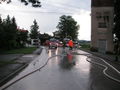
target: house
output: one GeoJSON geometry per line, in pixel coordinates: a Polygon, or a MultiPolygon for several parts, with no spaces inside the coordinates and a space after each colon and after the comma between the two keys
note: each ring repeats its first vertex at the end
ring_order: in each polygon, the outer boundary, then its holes
{"type": "Polygon", "coordinates": [[[114,0],[91,0],[91,47],[95,49],[99,52],[104,53],[109,52],[113,52],[113,36],[112,32],[113,28],[113,20],[114,4],[114,0]]]}

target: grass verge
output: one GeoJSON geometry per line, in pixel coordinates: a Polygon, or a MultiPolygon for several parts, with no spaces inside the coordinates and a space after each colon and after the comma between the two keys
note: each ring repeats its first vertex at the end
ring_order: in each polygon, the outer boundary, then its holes
{"type": "Polygon", "coordinates": [[[17,64],[17,62],[13,61],[0,61],[0,67],[10,64],[17,64]]]}
{"type": "Polygon", "coordinates": [[[80,49],[90,50],[90,44],[81,44],[80,47],[81,45],[80,49]]]}
{"type": "Polygon", "coordinates": [[[10,50],[5,50],[0,53],[2,54],[30,54],[34,52],[32,51],[34,51],[38,48],[34,47],[25,47],[27,48],[22,48],[10,50]]]}

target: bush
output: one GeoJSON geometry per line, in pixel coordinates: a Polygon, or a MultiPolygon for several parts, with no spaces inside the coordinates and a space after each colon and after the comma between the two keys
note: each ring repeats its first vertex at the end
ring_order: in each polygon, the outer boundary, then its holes
{"type": "Polygon", "coordinates": [[[110,51],[106,51],[106,55],[107,54],[113,55],[114,53],[110,51]]]}
{"type": "Polygon", "coordinates": [[[91,46],[90,51],[94,52],[98,52],[98,48],[94,47],[92,47],[91,46]]]}

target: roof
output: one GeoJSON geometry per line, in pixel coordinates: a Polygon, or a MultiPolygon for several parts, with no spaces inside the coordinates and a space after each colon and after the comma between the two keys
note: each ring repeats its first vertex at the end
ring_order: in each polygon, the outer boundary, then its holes
{"type": "Polygon", "coordinates": [[[113,7],[114,5],[114,0],[91,0],[91,6],[94,7],[113,7]]]}

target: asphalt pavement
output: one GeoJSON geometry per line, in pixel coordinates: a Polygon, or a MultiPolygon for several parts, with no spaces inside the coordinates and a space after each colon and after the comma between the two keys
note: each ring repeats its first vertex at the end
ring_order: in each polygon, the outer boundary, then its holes
{"type": "MultiPolygon", "coordinates": [[[[4,55],[0,55],[0,60],[9,61],[13,61],[15,62],[2,67],[0,67],[0,86],[1,86],[7,82],[11,79],[22,70],[27,66],[28,66],[30,62],[36,58],[37,56],[41,54],[42,50],[42,48],[38,48],[37,50],[32,53],[34,54],[26,54],[28,55],[20,54],[14,54],[4,55]]],[[[88,52],[97,56],[105,59],[106,60],[112,65],[120,71],[120,58],[119,61],[116,62],[114,61],[115,57],[111,55],[107,55],[95,52],[92,52],[88,51],[88,52]]]]}
{"type": "Polygon", "coordinates": [[[120,78],[118,74],[115,69],[110,66],[110,65],[104,62],[107,60],[98,57],[94,55],[81,50],[72,50],[74,51],[67,49],[65,50],[61,48],[56,48],[58,49],[49,49],[49,51],[47,54],[45,49],[43,49],[41,55],[40,55],[35,59],[18,75],[7,83],[1,87],[1,90],[120,90],[120,81],[116,81],[116,80],[120,80],[120,78]]]}

